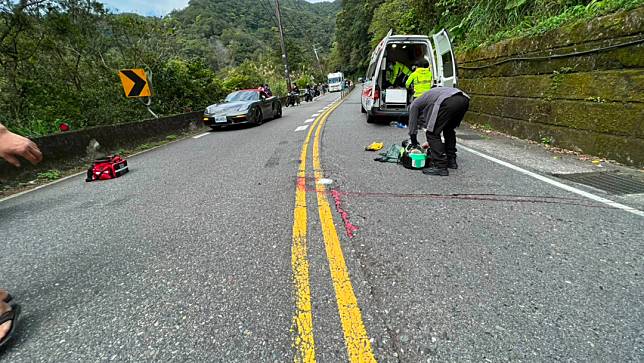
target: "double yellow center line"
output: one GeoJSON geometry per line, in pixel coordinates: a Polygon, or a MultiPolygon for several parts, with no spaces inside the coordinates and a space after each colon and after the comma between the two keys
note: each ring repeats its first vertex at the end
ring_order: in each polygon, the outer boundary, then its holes
{"type": "Polygon", "coordinates": [[[300,163],[297,176],[292,243],[292,266],[296,290],[296,310],[294,318],[295,336],[295,362],[315,362],[315,344],[312,318],[311,295],[307,249],[307,241],[306,168],[308,153],[308,146],[315,131],[312,154],[318,208],[328,262],[335,293],[338,310],[343,330],[346,347],[350,362],[376,362],[352,285],[327,197],[325,186],[317,182],[324,176],[320,160],[320,139],[323,127],[329,116],[341,104],[341,100],[315,119],[303,143],[300,156],[300,163]]]}

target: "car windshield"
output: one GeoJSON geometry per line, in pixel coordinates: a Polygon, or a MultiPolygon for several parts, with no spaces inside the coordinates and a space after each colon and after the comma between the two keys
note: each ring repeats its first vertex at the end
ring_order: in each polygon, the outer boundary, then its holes
{"type": "Polygon", "coordinates": [[[226,102],[245,101],[254,101],[259,100],[259,93],[255,91],[237,91],[228,95],[225,100],[226,102]]]}
{"type": "Polygon", "coordinates": [[[329,78],[329,82],[327,82],[331,84],[334,83],[339,83],[343,80],[339,77],[335,77],[337,78],[329,78]]]}

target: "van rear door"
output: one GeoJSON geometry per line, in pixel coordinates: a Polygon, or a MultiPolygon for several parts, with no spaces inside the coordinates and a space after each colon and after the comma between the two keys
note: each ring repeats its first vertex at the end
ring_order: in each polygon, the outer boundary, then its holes
{"type": "Polygon", "coordinates": [[[456,63],[452,46],[449,36],[446,30],[444,29],[438,33],[433,35],[433,39],[436,53],[436,71],[435,78],[440,86],[452,87],[456,87],[457,83],[456,63]]]}

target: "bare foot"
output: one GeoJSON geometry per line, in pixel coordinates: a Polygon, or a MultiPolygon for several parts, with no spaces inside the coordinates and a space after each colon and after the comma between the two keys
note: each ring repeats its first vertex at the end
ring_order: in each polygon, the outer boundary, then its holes
{"type": "Polygon", "coordinates": [[[4,289],[0,289],[0,302],[2,302],[6,301],[6,300],[9,295],[8,291],[4,289]]]}
{"type": "MultiPolygon", "coordinates": [[[[1,325],[0,326],[0,341],[2,341],[9,332],[13,323],[13,321],[8,321],[1,325]]],[[[10,311],[12,309],[10,305],[6,303],[2,302],[0,302],[0,316],[4,314],[5,312],[10,311]]]]}

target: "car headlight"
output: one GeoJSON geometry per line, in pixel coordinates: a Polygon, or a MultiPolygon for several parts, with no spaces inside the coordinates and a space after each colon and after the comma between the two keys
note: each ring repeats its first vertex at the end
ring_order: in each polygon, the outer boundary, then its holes
{"type": "Polygon", "coordinates": [[[217,105],[211,105],[206,108],[205,114],[213,114],[215,110],[216,106],[217,105]]]}
{"type": "Polygon", "coordinates": [[[246,111],[250,108],[249,107],[248,105],[241,105],[243,106],[239,106],[237,109],[237,111],[246,111]]]}

